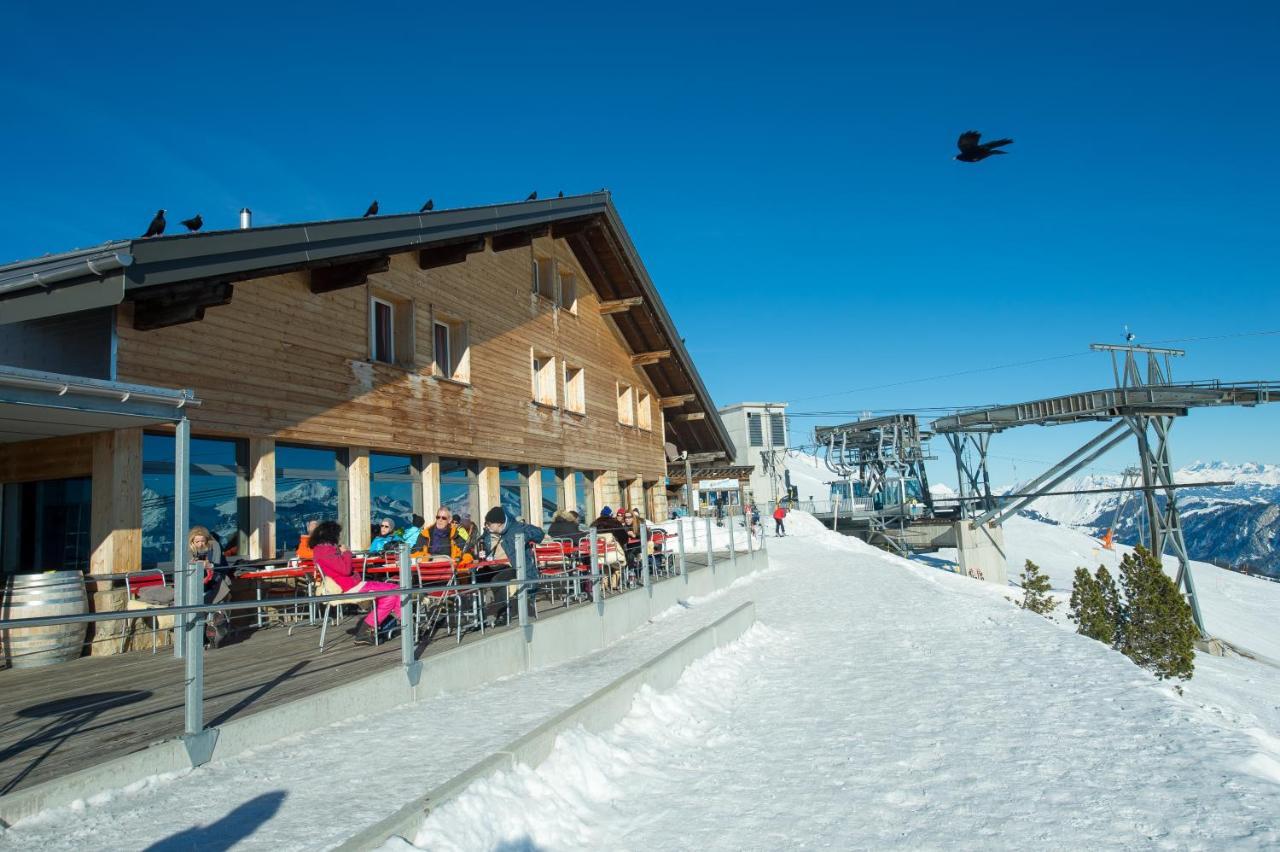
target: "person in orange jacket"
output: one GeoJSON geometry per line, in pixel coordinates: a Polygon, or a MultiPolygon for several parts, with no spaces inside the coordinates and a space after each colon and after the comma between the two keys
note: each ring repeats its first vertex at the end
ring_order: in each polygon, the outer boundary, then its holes
{"type": "Polygon", "coordinates": [[[786,508],[779,503],[773,514],[775,522],[775,536],[780,537],[785,536],[785,529],[784,520],[787,514],[786,508]]]}

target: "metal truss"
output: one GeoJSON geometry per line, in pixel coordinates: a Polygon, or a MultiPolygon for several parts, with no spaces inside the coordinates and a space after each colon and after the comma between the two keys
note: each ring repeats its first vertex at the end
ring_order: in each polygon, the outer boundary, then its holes
{"type": "Polygon", "coordinates": [[[989,512],[995,508],[995,501],[990,488],[990,480],[987,464],[987,455],[990,438],[990,432],[948,432],[943,434],[951,447],[956,459],[961,517],[971,517],[978,511],[989,512]]]}
{"type": "Polygon", "coordinates": [[[916,479],[920,484],[922,501],[928,514],[933,515],[933,503],[924,462],[935,457],[929,454],[928,441],[930,433],[921,431],[915,414],[894,414],[815,430],[815,441],[825,448],[824,461],[829,470],[845,480],[854,479],[862,484],[867,496],[874,497],[887,491],[886,485],[894,473],[903,480],[916,479]]]}

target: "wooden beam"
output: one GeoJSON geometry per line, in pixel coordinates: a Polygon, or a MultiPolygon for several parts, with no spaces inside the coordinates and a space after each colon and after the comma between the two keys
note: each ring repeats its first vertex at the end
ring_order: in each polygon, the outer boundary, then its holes
{"type": "Polygon", "coordinates": [[[601,315],[605,315],[623,312],[642,305],[644,300],[642,296],[638,296],[614,300],[602,301],[599,304],[599,311],[601,315]]]}
{"type": "Polygon", "coordinates": [[[665,408],[669,408],[678,407],[696,399],[696,394],[685,394],[669,396],[660,398],[660,407],[665,408]]]}
{"type": "Polygon", "coordinates": [[[203,320],[206,307],[226,305],[231,302],[234,285],[223,282],[194,282],[175,285],[165,288],[164,292],[152,298],[144,294],[134,300],[133,327],[138,330],[153,330],[190,322],[203,320]]]}
{"type": "Polygon", "coordinates": [[[689,413],[680,413],[672,415],[669,419],[679,422],[703,421],[706,417],[706,412],[691,412],[689,413]]]}
{"type": "Polygon", "coordinates": [[[580,233],[596,224],[595,217],[582,218],[583,219],[561,221],[553,223],[551,231],[551,236],[557,239],[580,233]]]}
{"type": "Polygon", "coordinates": [[[418,254],[419,268],[424,270],[446,266],[465,262],[470,254],[485,251],[486,241],[484,235],[464,242],[447,245],[434,246],[422,249],[418,254]]]}
{"type": "Polygon", "coordinates": [[[388,271],[390,263],[389,255],[376,258],[313,268],[310,275],[310,289],[313,294],[321,294],[367,284],[369,275],[388,271]]]}
{"type": "Polygon", "coordinates": [[[550,233],[550,226],[546,225],[537,227],[496,234],[492,238],[492,249],[495,253],[531,245],[534,238],[545,236],[550,233]]]}
{"type": "Polygon", "coordinates": [[[631,359],[632,366],[642,366],[655,364],[662,360],[671,357],[671,349],[632,354],[631,359]]]}

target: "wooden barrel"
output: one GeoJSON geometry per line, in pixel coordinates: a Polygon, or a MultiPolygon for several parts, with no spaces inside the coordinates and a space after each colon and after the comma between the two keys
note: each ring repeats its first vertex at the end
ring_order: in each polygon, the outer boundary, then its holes
{"type": "MultiPolygon", "coordinates": [[[[4,620],[87,613],[87,600],[83,574],[79,571],[53,571],[43,573],[10,575],[6,577],[3,599],[0,603],[0,615],[4,620]]],[[[78,623],[4,630],[4,660],[11,668],[32,668],[75,659],[81,655],[86,636],[87,623],[78,623]]]]}

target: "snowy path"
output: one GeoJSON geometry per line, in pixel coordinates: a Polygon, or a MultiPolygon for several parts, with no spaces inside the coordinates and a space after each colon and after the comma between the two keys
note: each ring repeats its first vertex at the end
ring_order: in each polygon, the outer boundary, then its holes
{"type": "Polygon", "coordinates": [[[840,848],[974,848],[1077,847],[1264,848],[1280,842],[1280,766],[1262,738],[1222,724],[1109,649],[1008,605],[992,587],[880,555],[793,514],[794,537],[769,543],[776,571],[751,585],[761,624],[737,643],[694,665],[672,693],[643,695],[628,718],[604,737],[567,734],[546,764],[484,780],[431,816],[415,840],[425,848],[772,849],[805,846],[840,848]]]}

